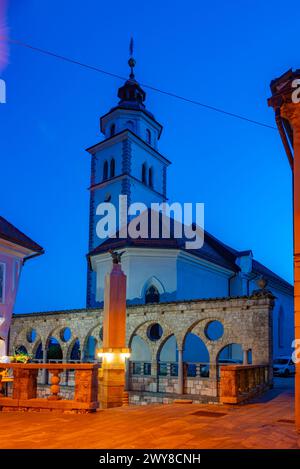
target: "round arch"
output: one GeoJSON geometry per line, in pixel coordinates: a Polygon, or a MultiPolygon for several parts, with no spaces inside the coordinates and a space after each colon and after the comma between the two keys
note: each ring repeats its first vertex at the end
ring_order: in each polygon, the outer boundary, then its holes
{"type": "Polygon", "coordinates": [[[77,361],[81,359],[81,355],[80,342],[78,338],[79,337],[75,337],[70,344],[67,351],[67,361],[77,361]]]}
{"type": "Polygon", "coordinates": [[[148,344],[142,337],[138,335],[135,335],[132,337],[130,349],[131,347],[131,355],[130,357],[131,361],[136,361],[151,362],[152,358],[152,356],[150,348],[148,344]]]}
{"type": "Polygon", "coordinates": [[[62,360],[63,358],[63,354],[61,346],[56,337],[51,336],[47,339],[46,346],[46,356],[47,360],[62,360]]]}
{"type": "Polygon", "coordinates": [[[83,361],[86,362],[90,362],[95,360],[96,358],[96,351],[98,347],[98,339],[93,335],[89,335],[85,340],[83,350],[83,361]]]}
{"type": "Polygon", "coordinates": [[[242,364],[243,362],[243,348],[241,344],[232,342],[234,343],[228,343],[222,347],[219,351],[217,355],[217,363],[230,364],[230,363],[235,364],[233,363],[242,364]]]}

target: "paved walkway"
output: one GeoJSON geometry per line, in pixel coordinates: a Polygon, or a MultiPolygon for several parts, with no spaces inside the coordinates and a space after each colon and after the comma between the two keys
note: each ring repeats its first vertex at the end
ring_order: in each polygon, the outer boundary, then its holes
{"type": "Polygon", "coordinates": [[[0,443],[0,448],[117,448],[171,449],[222,448],[300,448],[300,435],[295,432],[293,421],[293,378],[277,380],[275,388],[262,398],[251,404],[237,407],[231,406],[184,404],[137,406],[100,411],[95,414],[82,415],[72,414],[38,413],[32,412],[28,413],[6,412],[0,413],[0,424],[2,429],[0,443]]]}

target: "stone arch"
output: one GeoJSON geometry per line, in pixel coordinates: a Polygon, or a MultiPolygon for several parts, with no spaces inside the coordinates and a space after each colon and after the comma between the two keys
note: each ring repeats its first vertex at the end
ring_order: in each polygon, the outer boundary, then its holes
{"type": "Polygon", "coordinates": [[[102,322],[96,324],[91,328],[89,329],[82,342],[83,346],[82,345],[83,354],[86,349],[89,338],[92,337],[96,340],[99,347],[101,347],[102,343],[102,341],[100,335],[100,331],[103,326],[102,327],[102,322]]]}
{"type": "Polygon", "coordinates": [[[214,314],[216,315],[208,316],[196,321],[192,324],[190,326],[187,330],[185,335],[190,332],[191,332],[199,336],[204,343],[208,349],[217,347],[228,341],[234,341],[235,334],[233,334],[231,328],[227,326],[227,322],[222,314],[214,314]],[[218,321],[223,325],[224,331],[222,336],[218,339],[214,340],[210,340],[207,336],[205,332],[207,325],[214,321],[218,321]]]}
{"type": "Polygon", "coordinates": [[[63,360],[63,347],[59,340],[54,336],[49,336],[47,339],[45,346],[45,352],[47,361],[48,360],[63,360]],[[50,349],[53,347],[53,350],[50,349]]]}
{"type": "Polygon", "coordinates": [[[33,353],[33,350],[37,342],[41,341],[41,335],[39,331],[34,326],[33,328],[31,324],[27,326],[21,329],[21,330],[17,335],[14,340],[13,347],[15,349],[17,345],[24,345],[30,354],[33,353]],[[31,329],[35,329],[36,333],[36,336],[34,341],[29,343],[28,338],[28,333],[31,329]]]}
{"type": "Polygon", "coordinates": [[[169,335],[160,343],[160,344],[157,351],[157,361],[167,361],[176,362],[177,360],[177,340],[175,335],[174,333],[169,335]],[[169,346],[169,350],[166,349],[167,346],[169,346]]]}
{"type": "Polygon", "coordinates": [[[41,339],[37,341],[36,340],[32,349],[32,353],[33,359],[37,359],[36,354],[37,356],[37,352],[39,352],[41,347],[41,353],[44,355],[45,352],[43,348],[43,344],[41,339]]]}
{"type": "Polygon", "coordinates": [[[208,347],[199,335],[192,332],[188,332],[185,336],[183,344],[183,362],[197,362],[210,363],[210,353],[208,347]]]}
{"type": "Polygon", "coordinates": [[[231,342],[224,344],[223,343],[221,349],[220,347],[217,353],[216,358],[217,363],[218,363],[220,359],[225,359],[240,360],[242,365],[243,361],[243,348],[244,350],[243,344],[231,341],[231,342]],[[232,349],[230,352],[230,347],[231,347],[234,346],[237,348],[234,352],[234,356],[230,356],[230,353],[232,353],[232,349]],[[228,352],[228,356],[224,356],[227,354],[228,352]]]}
{"type": "Polygon", "coordinates": [[[92,335],[90,335],[85,338],[84,342],[84,346],[82,352],[82,358],[84,362],[87,362],[95,360],[98,346],[98,343],[99,339],[97,339],[92,335]]]}
{"type": "Polygon", "coordinates": [[[14,353],[21,353],[28,354],[28,350],[24,345],[20,343],[21,344],[16,345],[14,351],[14,353]]]}
{"type": "Polygon", "coordinates": [[[66,359],[67,361],[74,360],[80,360],[82,355],[82,352],[80,346],[80,341],[78,337],[74,337],[68,346],[66,355],[66,359]],[[72,354],[74,354],[77,356],[72,356],[72,354]]]}
{"type": "Polygon", "coordinates": [[[130,348],[132,340],[135,334],[136,335],[140,336],[148,345],[152,353],[152,361],[156,361],[157,357],[157,353],[162,344],[172,335],[176,335],[176,331],[172,329],[172,328],[164,319],[149,319],[138,325],[131,333],[129,337],[128,344],[130,348]],[[160,324],[163,330],[162,336],[159,340],[155,341],[151,341],[148,336],[147,331],[148,333],[148,328],[157,323],[160,324]]]}
{"type": "Polygon", "coordinates": [[[148,343],[140,336],[135,334],[132,338],[131,343],[131,355],[130,359],[133,361],[136,361],[151,362],[152,357],[152,353],[148,343]]]}

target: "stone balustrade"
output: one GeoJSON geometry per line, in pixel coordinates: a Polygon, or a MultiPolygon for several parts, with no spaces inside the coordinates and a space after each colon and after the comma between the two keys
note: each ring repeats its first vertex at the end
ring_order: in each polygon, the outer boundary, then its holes
{"type": "Polygon", "coordinates": [[[0,397],[0,410],[25,410],[34,409],[38,411],[52,410],[82,412],[94,412],[98,407],[98,374],[99,364],[86,364],[52,363],[43,364],[33,363],[27,364],[11,363],[9,364],[0,364],[1,369],[12,369],[13,375],[12,396],[8,397],[0,397]],[[63,399],[60,393],[60,380],[62,372],[74,369],[75,377],[75,386],[74,399],[70,400],[63,399]],[[50,374],[50,394],[45,398],[37,398],[37,381],[38,373],[40,369],[45,370],[50,374]]]}
{"type": "Polygon", "coordinates": [[[272,369],[267,365],[225,365],[220,367],[220,402],[225,404],[237,404],[261,394],[271,387],[272,383],[272,369]]]}

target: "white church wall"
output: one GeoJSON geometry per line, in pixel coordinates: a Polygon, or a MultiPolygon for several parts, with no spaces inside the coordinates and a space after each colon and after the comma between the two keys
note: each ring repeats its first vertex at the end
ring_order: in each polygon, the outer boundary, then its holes
{"type": "MultiPolygon", "coordinates": [[[[177,281],[176,262],[178,251],[174,250],[160,250],[154,249],[128,248],[122,258],[122,269],[127,277],[127,299],[131,304],[140,303],[144,303],[145,291],[146,286],[150,283],[152,278],[156,285],[160,286],[159,291],[161,301],[173,301],[176,299],[177,281]]],[[[111,271],[111,255],[106,253],[96,256],[92,259],[93,267],[97,272],[97,287],[96,300],[101,303],[104,299],[104,281],[106,273],[111,271]]]]}
{"type": "Polygon", "coordinates": [[[146,206],[150,207],[151,203],[160,203],[163,201],[162,197],[151,190],[145,185],[136,181],[132,180],[130,181],[131,187],[131,194],[130,199],[131,203],[137,202],[141,202],[145,204],[146,206]]]}
{"type": "Polygon", "coordinates": [[[177,299],[190,299],[220,297],[228,296],[228,279],[233,272],[225,271],[221,266],[218,270],[217,266],[206,263],[200,259],[199,260],[185,254],[180,253],[177,263],[178,281],[177,299]]]}
{"type": "MultiPolygon", "coordinates": [[[[102,147],[100,151],[95,154],[96,159],[95,174],[95,183],[99,183],[103,182],[103,170],[104,162],[107,161],[109,165],[112,158],[116,159],[115,160],[115,175],[119,175],[122,174],[122,142],[118,142],[110,145],[105,148],[102,147]]],[[[109,176],[109,170],[108,173],[109,176]]]]}

